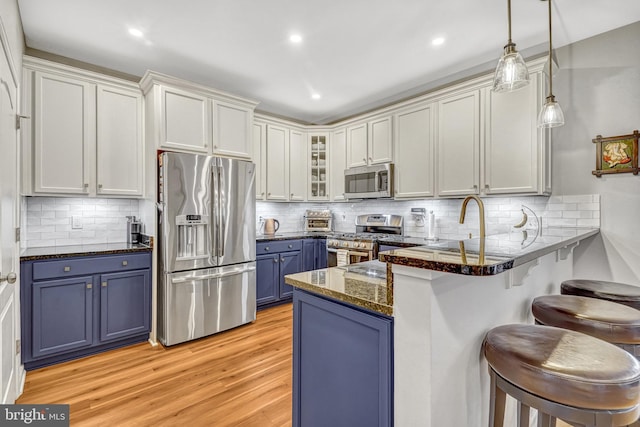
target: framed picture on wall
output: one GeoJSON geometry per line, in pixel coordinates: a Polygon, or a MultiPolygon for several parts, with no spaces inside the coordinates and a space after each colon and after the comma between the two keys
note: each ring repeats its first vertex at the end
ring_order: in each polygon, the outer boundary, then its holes
{"type": "Polygon", "coordinates": [[[591,141],[596,144],[596,169],[592,171],[593,176],[600,177],[604,174],[631,173],[637,175],[640,170],[638,167],[638,142],[640,135],[639,131],[635,130],[632,134],[610,137],[603,137],[599,135],[591,141]]]}

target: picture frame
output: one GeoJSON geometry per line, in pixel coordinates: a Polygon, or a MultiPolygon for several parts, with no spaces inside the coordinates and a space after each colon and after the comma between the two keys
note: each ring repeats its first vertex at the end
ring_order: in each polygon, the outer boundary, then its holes
{"type": "Polygon", "coordinates": [[[596,169],[591,172],[598,178],[605,174],[632,173],[637,176],[640,171],[638,164],[638,143],[640,136],[639,130],[634,130],[632,134],[619,136],[607,137],[598,136],[591,141],[596,144],[596,169]]]}

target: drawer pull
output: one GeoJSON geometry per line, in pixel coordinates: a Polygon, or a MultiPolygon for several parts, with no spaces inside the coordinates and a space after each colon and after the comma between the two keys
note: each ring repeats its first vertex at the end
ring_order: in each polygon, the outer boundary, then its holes
{"type": "Polygon", "coordinates": [[[65,266],[63,270],[65,271],[63,272],[67,272],[71,271],[71,267],[69,266],[65,266]]]}
{"type": "Polygon", "coordinates": [[[288,247],[289,248],[291,249],[293,246],[292,244],[289,244],[288,247]]]}
{"type": "Polygon", "coordinates": [[[124,260],[123,262],[122,260],[122,265],[125,266],[129,265],[128,264],[128,261],[124,260]]]}
{"type": "Polygon", "coordinates": [[[281,262],[285,262],[285,258],[281,258],[280,260],[281,262]]]}
{"type": "Polygon", "coordinates": [[[278,262],[278,258],[274,258],[273,260],[275,264],[276,263],[278,262]]]}
{"type": "Polygon", "coordinates": [[[270,249],[267,245],[264,249],[265,251],[269,251],[270,249]]]}
{"type": "Polygon", "coordinates": [[[101,283],[102,287],[107,287],[107,282],[106,281],[101,283]]]}
{"type": "Polygon", "coordinates": [[[86,288],[88,289],[92,289],[92,285],[91,283],[87,283],[86,288]]]}

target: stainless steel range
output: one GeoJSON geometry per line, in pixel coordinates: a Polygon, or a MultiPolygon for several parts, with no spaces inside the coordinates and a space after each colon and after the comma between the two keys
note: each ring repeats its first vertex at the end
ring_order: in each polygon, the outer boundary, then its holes
{"type": "Polygon", "coordinates": [[[356,218],[356,233],[336,233],[327,239],[327,253],[328,267],[344,265],[376,259],[378,252],[378,240],[386,238],[390,235],[403,235],[403,217],[398,215],[371,214],[367,215],[361,215],[356,218]]]}

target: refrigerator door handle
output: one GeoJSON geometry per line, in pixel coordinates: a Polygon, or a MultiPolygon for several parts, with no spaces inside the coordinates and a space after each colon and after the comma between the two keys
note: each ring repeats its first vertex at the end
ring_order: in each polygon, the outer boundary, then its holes
{"type": "Polygon", "coordinates": [[[192,276],[175,278],[170,281],[174,284],[184,283],[194,281],[199,281],[219,278],[251,272],[256,270],[256,267],[248,267],[244,268],[240,268],[232,270],[219,273],[210,274],[198,276],[192,276]]]}
{"type": "Polygon", "coordinates": [[[223,196],[224,198],[223,190],[225,186],[226,182],[223,182],[223,177],[221,160],[217,159],[219,163],[217,170],[217,182],[218,204],[218,213],[217,213],[220,222],[220,226],[218,230],[218,247],[219,257],[223,257],[225,250],[225,237],[227,232],[226,227],[226,212],[223,206],[223,196]]]}

